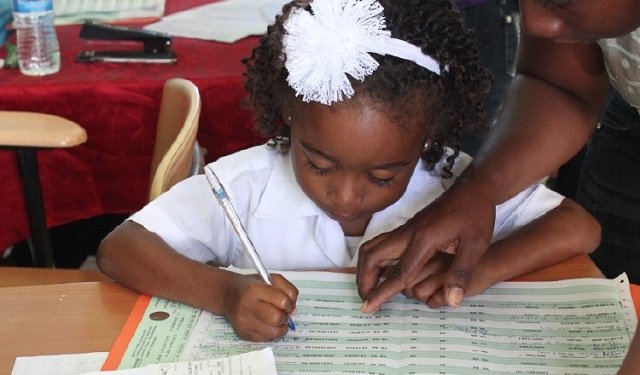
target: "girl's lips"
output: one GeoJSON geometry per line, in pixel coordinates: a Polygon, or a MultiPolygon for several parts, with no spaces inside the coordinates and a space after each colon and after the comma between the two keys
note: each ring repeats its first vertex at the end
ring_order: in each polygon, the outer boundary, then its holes
{"type": "Polygon", "coordinates": [[[331,211],[327,210],[324,211],[333,219],[342,222],[347,222],[352,221],[358,219],[360,215],[356,214],[337,214],[331,211]]]}

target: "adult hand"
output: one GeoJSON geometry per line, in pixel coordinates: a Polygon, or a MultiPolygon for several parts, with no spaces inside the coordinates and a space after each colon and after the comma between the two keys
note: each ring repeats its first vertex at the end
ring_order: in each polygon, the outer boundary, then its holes
{"type": "Polygon", "coordinates": [[[237,335],[245,340],[265,342],[285,335],[289,331],[288,322],[289,316],[294,312],[298,291],[296,287],[279,274],[271,274],[273,286],[266,285],[257,275],[235,275],[233,281],[225,296],[225,302],[223,307],[224,315],[229,321],[237,335]]]}
{"type": "Polygon", "coordinates": [[[432,308],[438,308],[445,304],[444,295],[444,287],[448,270],[454,255],[441,252],[436,252],[426,264],[413,281],[402,293],[407,297],[423,302],[432,308]]]}
{"type": "Polygon", "coordinates": [[[372,313],[378,310],[382,304],[398,293],[411,287],[429,259],[438,251],[456,254],[447,273],[444,289],[444,293],[447,304],[454,307],[460,304],[471,278],[475,265],[487,249],[492,237],[495,218],[495,207],[488,192],[484,195],[482,189],[487,186],[455,184],[453,187],[403,225],[391,232],[382,234],[365,243],[360,249],[357,273],[358,292],[365,302],[362,307],[363,312],[372,313]],[[385,273],[387,267],[395,263],[399,262],[385,273]],[[382,274],[385,278],[379,283],[382,274]]]}

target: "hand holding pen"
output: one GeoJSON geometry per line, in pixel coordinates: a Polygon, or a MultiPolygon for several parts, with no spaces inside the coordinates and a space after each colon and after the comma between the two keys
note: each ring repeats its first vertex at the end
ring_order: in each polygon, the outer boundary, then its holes
{"type": "MultiPolygon", "coordinates": [[[[237,214],[223,186],[211,168],[207,165],[205,168],[205,176],[216,198],[222,207],[227,217],[230,221],[243,246],[246,253],[250,258],[260,278],[268,285],[273,285],[272,279],[267,270],[264,266],[253,244],[237,214]]],[[[289,316],[288,323],[288,328],[295,331],[295,325],[289,316]]]]}

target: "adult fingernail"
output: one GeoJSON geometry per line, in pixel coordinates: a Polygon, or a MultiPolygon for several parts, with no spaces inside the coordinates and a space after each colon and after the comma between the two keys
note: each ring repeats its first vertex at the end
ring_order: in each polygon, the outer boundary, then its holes
{"type": "Polygon", "coordinates": [[[370,314],[374,312],[372,308],[369,304],[368,301],[365,301],[362,305],[360,311],[367,314],[370,314]]]}
{"type": "Polygon", "coordinates": [[[458,287],[455,287],[450,289],[447,297],[447,302],[449,306],[455,307],[459,307],[462,301],[464,293],[462,289],[458,287]]]}

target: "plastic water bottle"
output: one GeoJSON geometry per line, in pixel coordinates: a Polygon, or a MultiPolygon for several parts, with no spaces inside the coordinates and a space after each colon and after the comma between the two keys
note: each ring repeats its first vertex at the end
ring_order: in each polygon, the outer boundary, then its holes
{"type": "Polygon", "coordinates": [[[19,68],[23,74],[31,76],[39,76],[51,74],[58,72],[60,68],[60,55],[58,41],[54,26],[52,0],[13,0],[13,15],[17,36],[17,45],[19,68]]]}

